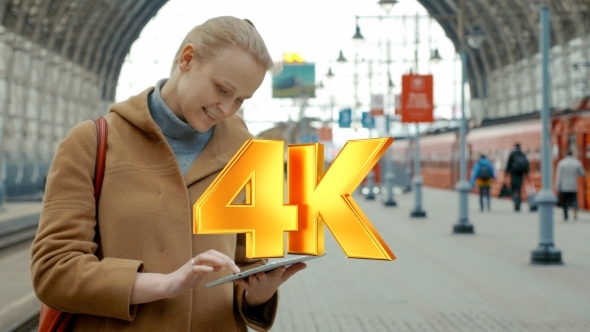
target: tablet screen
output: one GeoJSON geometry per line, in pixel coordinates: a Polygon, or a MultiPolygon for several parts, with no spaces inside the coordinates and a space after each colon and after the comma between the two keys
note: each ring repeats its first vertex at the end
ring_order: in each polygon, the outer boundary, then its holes
{"type": "Polygon", "coordinates": [[[250,270],[244,271],[234,275],[216,280],[205,284],[205,287],[209,287],[214,286],[244,278],[257,273],[262,272],[267,272],[275,269],[282,266],[290,266],[300,262],[308,261],[320,257],[322,257],[326,254],[319,256],[298,256],[280,260],[272,262],[267,264],[250,270]]]}

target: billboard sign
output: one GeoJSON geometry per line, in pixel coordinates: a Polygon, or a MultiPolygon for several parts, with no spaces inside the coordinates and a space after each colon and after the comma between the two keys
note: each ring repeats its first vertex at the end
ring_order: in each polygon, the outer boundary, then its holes
{"type": "Polygon", "coordinates": [[[283,69],[278,75],[273,76],[272,85],[272,98],[299,98],[306,97],[310,98],[315,97],[315,63],[295,63],[283,63],[283,69]]]}
{"type": "Polygon", "coordinates": [[[401,122],[406,123],[434,122],[433,113],[434,108],[433,101],[433,75],[421,75],[409,74],[402,76],[402,94],[401,98],[402,112],[402,117],[401,122]]]}

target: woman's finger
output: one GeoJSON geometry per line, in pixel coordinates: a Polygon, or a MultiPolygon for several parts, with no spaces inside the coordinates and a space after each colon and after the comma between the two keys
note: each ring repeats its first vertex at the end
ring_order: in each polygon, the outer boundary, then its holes
{"type": "Polygon", "coordinates": [[[240,272],[239,268],[235,264],[235,263],[228,258],[226,259],[217,255],[208,253],[204,253],[199,255],[191,260],[191,265],[204,265],[216,267],[217,266],[224,266],[230,268],[235,274],[240,272]]]}
{"type": "Polygon", "coordinates": [[[233,261],[227,256],[217,251],[213,250],[210,250],[206,252],[199,255],[195,258],[195,265],[202,265],[200,264],[215,266],[226,266],[230,268],[234,273],[239,273],[240,271],[234,261],[233,261]]]}
{"type": "Polygon", "coordinates": [[[267,281],[268,279],[266,273],[262,272],[258,273],[257,272],[256,276],[258,283],[263,283],[267,281]]]}
{"type": "Polygon", "coordinates": [[[268,273],[270,277],[281,277],[286,270],[287,268],[283,266],[280,267],[275,269],[269,272],[268,273]]]}
{"type": "Polygon", "coordinates": [[[191,271],[193,272],[200,273],[206,273],[213,272],[214,270],[214,268],[210,266],[200,265],[196,265],[191,267],[191,271]]]}
{"type": "Polygon", "coordinates": [[[304,263],[298,263],[296,264],[295,264],[286,269],[286,270],[282,275],[282,282],[284,282],[286,281],[292,276],[296,273],[306,268],[308,266],[304,263]]]}
{"type": "Polygon", "coordinates": [[[258,279],[256,275],[252,275],[248,277],[248,282],[250,287],[256,287],[258,284],[258,279]]]}

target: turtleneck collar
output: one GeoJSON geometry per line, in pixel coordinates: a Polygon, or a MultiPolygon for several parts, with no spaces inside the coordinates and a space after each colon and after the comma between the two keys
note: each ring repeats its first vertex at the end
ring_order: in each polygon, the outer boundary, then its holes
{"type": "MultiPolygon", "coordinates": [[[[193,138],[195,135],[204,134],[199,132],[189,124],[179,119],[166,104],[163,99],[161,93],[161,89],[167,81],[169,79],[163,79],[158,81],[153,91],[148,95],[148,105],[151,116],[161,129],[164,135],[167,137],[179,140],[185,140],[193,138]]],[[[208,132],[214,130],[211,127],[208,132]]]]}

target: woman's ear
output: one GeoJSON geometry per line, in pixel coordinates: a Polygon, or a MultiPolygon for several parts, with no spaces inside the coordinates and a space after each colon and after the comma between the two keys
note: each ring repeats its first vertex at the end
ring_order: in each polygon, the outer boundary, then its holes
{"type": "Polygon", "coordinates": [[[190,44],[185,45],[182,50],[178,61],[179,61],[178,65],[179,65],[180,70],[184,72],[188,71],[189,67],[191,63],[195,58],[195,49],[194,45],[190,44]]]}

